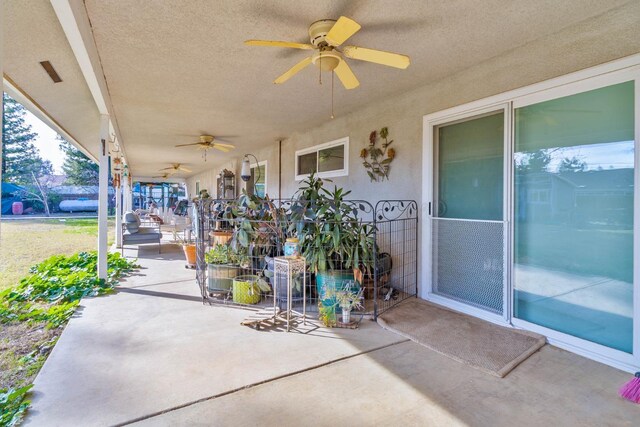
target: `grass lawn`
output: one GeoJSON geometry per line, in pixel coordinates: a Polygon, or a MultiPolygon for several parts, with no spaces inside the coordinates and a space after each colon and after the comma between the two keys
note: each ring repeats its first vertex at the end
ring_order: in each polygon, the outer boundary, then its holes
{"type": "MultiPolygon", "coordinates": [[[[2,221],[0,233],[0,284],[0,291],[19,282],[28,272],[30,267],[53,255],[60,254],[69,255],[79,251],[97,250],[97,218],[78,218],[76,219],[44,219],[2,221]]],[[[114,220],[110,219],[109,224],[109,246],[114,242],[114,220]]]]}

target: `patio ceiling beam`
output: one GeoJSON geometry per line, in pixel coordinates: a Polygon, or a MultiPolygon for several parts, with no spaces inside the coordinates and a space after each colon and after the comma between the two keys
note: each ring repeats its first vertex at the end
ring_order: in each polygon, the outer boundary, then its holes
{"type": "Polygon", "coordinates": [[[76,59],[100,114],[109,116],[110,120],[108,132],[114,134],[119,143],[120,150],[127,164],[128,162],[124,145],[113,109],[106,80],[102,70],[102,66],[87,13],[82,0],[50,0],[54,10],[76,59]]]}

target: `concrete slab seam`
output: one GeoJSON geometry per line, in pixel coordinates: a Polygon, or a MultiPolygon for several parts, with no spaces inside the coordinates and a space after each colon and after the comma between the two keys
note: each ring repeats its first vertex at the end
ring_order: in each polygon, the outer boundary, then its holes
{"type": "Polygon", "coordinates": [[[399,341],[381,346],[365,351],[335,359],[330,361],[299,370],[288,373],[278,376],[260,381],[230,390],[211,396],[209,396],[179,405],[160,411],[145,415],[120,423],[113,425],[113,427],[120,427],[129,425],[158,416],[194,405],[222,397],[262,385],[273,382],[334,364],[346,360],[388,348],[411,341],[407,339],[399,341]]]}

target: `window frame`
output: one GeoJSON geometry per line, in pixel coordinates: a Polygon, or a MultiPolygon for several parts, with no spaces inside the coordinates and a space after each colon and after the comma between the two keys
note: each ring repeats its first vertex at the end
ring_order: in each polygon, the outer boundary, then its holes
{"type": "Polygon", "coordinates": [[[294,173],[295,177],[295,181],[300,181],[305,179],[311,175],[309,174],[298,174],[299,162],[300,156],[313,153],[316,153],[316,176],[320,178],[328,178],[344,176],[348,176],[349,172],[349,138],[348,136],[324,143],[315,145],[305,149],[297,150],[295,153],[295,168],[294,173]],[[336,147],[341,145],[344,146],[343,168],[322,172],[318,172],[319,166],[319,152],[326,149],[336,147]]]}

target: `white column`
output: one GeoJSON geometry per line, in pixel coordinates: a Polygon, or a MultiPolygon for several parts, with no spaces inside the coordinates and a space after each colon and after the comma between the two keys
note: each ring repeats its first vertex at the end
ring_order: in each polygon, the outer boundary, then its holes
{"type": "Polygon", "coordinates": [[[129,199],[130,190],[129,189],[128,178],[123,176],[121,184],[122,188],[122,209],[123,213],[130,210],[128,199],[129,199]]]}
{"type": "Polygon", "coordinates": [[[134,210],[134,206],[133,197],[134,197],[133,192],[133,183],[130,183],[128,188],[129,190],[129,196],[127,200],[129,208],[129,210],[133,211],[134,210]]]}
{"type": "Polygon", "coordinates": [[[115,237],[116,247],[120,248],[122,241],[122,214],[123,216],[122,207],[122,184],[115,189],[116,204],[115,221],[115,237]]]}
{"type": "Polygon", "coordinates": [[[99,149],[99,196],[98,219],[98,278],[103,279],[107,278],[108,229],[107,224],[108,197],[109,157],[108,148],[109,126],[109,115],[101,115],[100,122],[99,149]]]}

